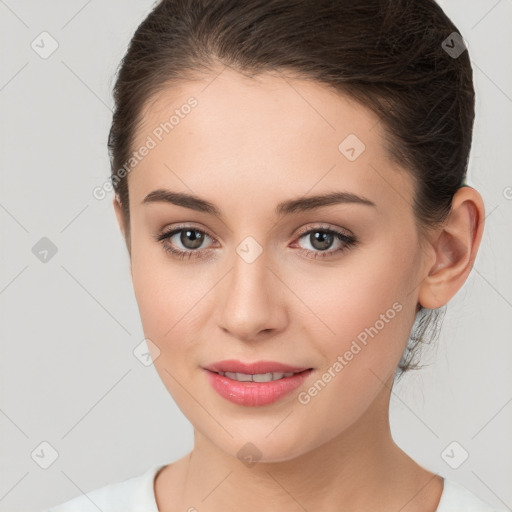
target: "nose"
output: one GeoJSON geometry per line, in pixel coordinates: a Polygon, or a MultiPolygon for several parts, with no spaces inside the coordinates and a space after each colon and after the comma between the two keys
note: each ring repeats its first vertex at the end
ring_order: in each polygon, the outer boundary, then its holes
{"type": "Polygon", "coordinates": [[[236,254],[233,261],[233,267],[223,285],[219,290],[218,304],[219,322],[221,328],[235,338],[245,341],[255,341],[266,338],[283,330],[287,322],[287,313],[285,291],[285,287],[274,269],[263,251],[254,261],[250,262],[236,254]]]}

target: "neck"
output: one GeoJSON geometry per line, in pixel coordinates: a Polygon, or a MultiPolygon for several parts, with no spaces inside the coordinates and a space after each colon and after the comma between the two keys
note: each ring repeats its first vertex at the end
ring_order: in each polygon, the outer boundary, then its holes
{"type": "Polygon", "coordinates": [[[190,454],[173,464],[165,480],[169,483],[160,494],[159,509],[163,512],[180,509],[214,512],[239,509],[247,512],[278,511],[294,509],[332,511],[368,511],[435,512],[443,487],[442,479],[418,465],[394,443],[390,431],[388,413],[390,392],[388,388],[357,422],[344,432],[314,449],[290,460],[278,462],[258,462],[250,467],[223,452],[199,432],[194,433],[194,449],[190,454]],[[171,485],[175,490],[171,497],[171,485]]]}

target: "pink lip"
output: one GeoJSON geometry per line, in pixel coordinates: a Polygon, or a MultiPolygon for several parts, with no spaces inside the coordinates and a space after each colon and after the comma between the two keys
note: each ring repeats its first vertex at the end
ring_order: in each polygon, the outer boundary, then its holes
{"type": "Polygon", "coordinates": [[[208,381],[215,391],[224,398],[237,405],[250,406],[261,406],[273,403],[290,393],[304,383],[308,376],[312,373],[313,369],[305,367],[294,367],[275,362],[268,362],[264,361],[246,364],[239,361],[230,360],[219,362],[204,368],[208,381]],[[295,375],[270,382],[240,382],[218,374],[217,371],[228,372],[236,372],[250,374],[276,372],[289,373],[294,371],[295,375]]]}
{"type": "Polygon", "coordinates": [[[250,363],[246,363],[236,360],[223,360],[204,367],[207,370],[214,372],[229,372],[251,374],[260,374],[272,372],[278,372],[287,373],[292,372],[297,373],[309,369],[309,367],[295,367],[278,362],[268,361],[259,361],[250,363]]]}

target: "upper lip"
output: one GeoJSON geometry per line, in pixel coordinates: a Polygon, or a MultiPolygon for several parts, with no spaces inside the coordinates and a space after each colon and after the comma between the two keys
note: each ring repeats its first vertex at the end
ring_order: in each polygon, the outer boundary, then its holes
{"type": "Polygon", "coordinates": [[[204,369],[214,372],[228,372],[248,374],[261,374],[278,372],[285,373],[297,373],[311,368],[309,367],[297,367],[278,362],[270,361],[259,361],[246,363],[236,360],[225,360],[216,362],[204,367],[204,369]]]}

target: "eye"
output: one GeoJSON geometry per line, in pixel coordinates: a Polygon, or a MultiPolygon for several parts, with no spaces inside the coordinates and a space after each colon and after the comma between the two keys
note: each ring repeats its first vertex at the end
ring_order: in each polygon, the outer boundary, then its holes
{"type": "MultiPolygon", "coordinates": [[[[206,239],[213,240],[213,237],[203,230],[192,226],[177,226],[170,230],[157,234],[154,238],[163,245],[164,250],[179,259],[199,258],[204,257],[204,251],[209,252],[210,248],[200,249],[206,239]]],[[[351,234],[345,233],[329,227],[319,226],[300,234],[298,240],[305,239],[313,249],[306,249],[299,247],[299,252],[304,252],[308,258],[316,259],[329,257],[342,252],[357,244],[357,239],[351,234]],[[333,250],[328,250],[334,244],[339,246],[333,250]]]]}
{"type": "Polygon", "coordinates": [[[202,250],[198,250],[206,239],[207,238],[213,239],[204,231],[191,226],[181,226],[157,235],[155,239],[162,244],[165,251],[172,254],[178,258],[181,259],[196,257],[200,257],[202,250]],[[179,248],[180,246],[184,248],[184,250],[179,248]],[[179,247],[176,249],[176,245],[179,247]]]}
{"type": "Polygon", "coordinates": [[[351,234],[345,233],[329,227],[320,226],[309,230],[299,236],[299,240],[304,239],[313,249],[301,249],[310,257],[316,259],[329,257],[342,252],[357,244],[357,239],[351,234]],[[335,250],[328,250],[333,244],[338,246],[335,250]]]}

